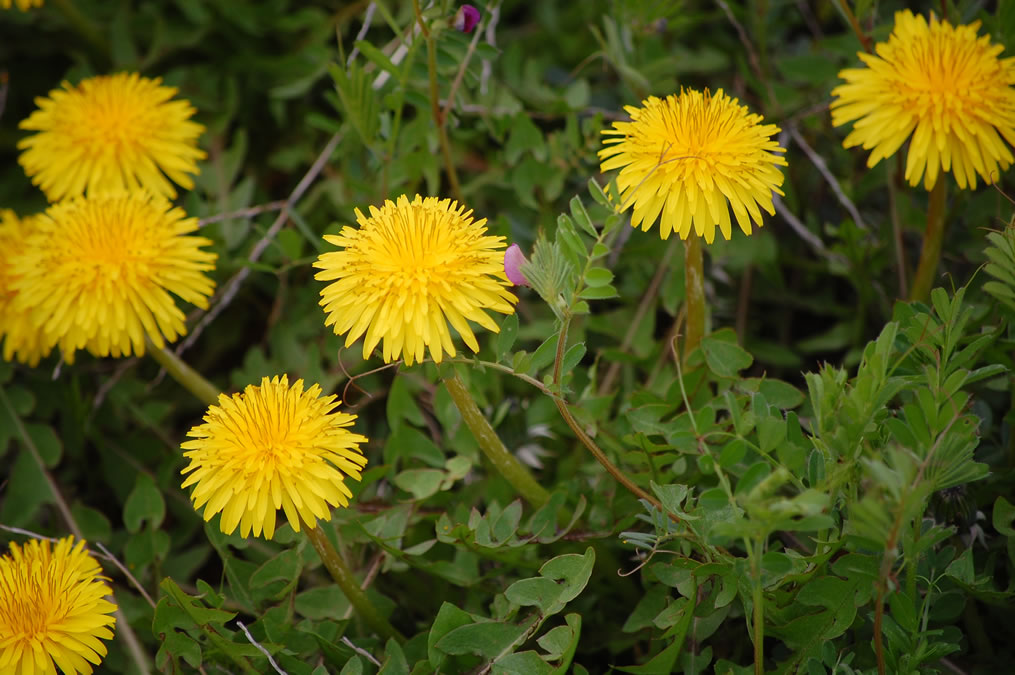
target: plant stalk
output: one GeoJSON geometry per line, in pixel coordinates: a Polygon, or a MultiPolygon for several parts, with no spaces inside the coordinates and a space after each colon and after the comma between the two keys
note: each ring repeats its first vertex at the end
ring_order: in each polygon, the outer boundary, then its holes
{"type": "Polygon", "coordinates": [[[582,444],[586,447],[599,463],[622,485],[640,499],[647,501],[660,510],[664,510],[659,500],[638,486],[620,469],[612,463],[606,455],[581,427],[571,413],[561,391],[562,361],[565,350],[570,319],[570,315],[565,315],[558,336],[553,375],[553,383],[558,392],[552,397],[562,417],[582,444]]]}
{"type": "Polygon", "coordinates": [[[393,638],[403,643],[405,638],[377,609],[360,587],[353,572],[334,548],[319,523],[314,527],[310,527],[301,520],[301,526],[323,563],[358,615],[379,635],[385,638],[393,638]]]}
{"type": "Polygon", "coordinates": [[[219,389],[212,384],[199,373],[188,365],[173,352],[165,347],[158,348],[146,337],[146,348],[154,359],[163,367],[170,376],[199,399],[209,405],[217,404],[221,393],[219,389]]]}
{"type": "Polygon", "coordinates": [[[484,454],[499,472],[529,504],[538,508],[549,502],[549,494],[533,477],[526,467],[513,455],[509,452],[486,418],[482,413],[462,379],[452,370],[450,375],[444,376],[443,381],[455,404],[484,454]]]}
{"type": "Polygon", "coordinates": [[[927,217],[927,226],[924,236],[918,267],[914,278],[909,297],[911,301],[925,301],[928,297],[936,279],[938,265],[940,260],[945,226],[946,181],[944,175],[940,175],[930,193],[927,217]]]}
{"type": "Polygon", "coordinates": [[[705,313],[706,303],[704,289],[703,255],[700,237],[693,233],[685,241],[685,274],[686,332],[683,357],[685,364],[688,357],[700,343],[705,331],[705,313]]]}
{"type": "Polygon", "coordinates": [[[445,169],[453,196],[460,205],[464,203],[456,170],[451,153],[450,142],[444,121],[444,116],[441,110],[436,58],[436,48],[434,35],[426,25],[421,13],[418,0],[413,0],[416,17],[427,44],[429,87],[429,93],[432,116],[438,132],[439,143],[445,166],[445,169]]]}
{"type": "Polygon", "coordinates": [[[764,602],[760,566],[760,545],[759,550],[752,561],[753,591],[752,595],[753,607],[754,668],[755,675],[764,675],[764,648],[763,644],[764,632],[764,602]]]}

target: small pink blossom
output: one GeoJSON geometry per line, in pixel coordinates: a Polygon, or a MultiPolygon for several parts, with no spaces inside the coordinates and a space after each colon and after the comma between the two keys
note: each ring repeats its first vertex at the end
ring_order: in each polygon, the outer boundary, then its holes
{"type": "Polygon", "coordinates": [[[481,17],[480,11],[476,7],[466,4],[459,8],[454,18],[453,24],[455,28],[461,32],[470,33],[478,23],[481,17]]]}
{"type": "Polygon", "coordinates": [[[521,271],[521,265],[527,262],[525,257],[521,249],[518,244],[513,244],[505,251],[504,264],[505,274],[514,285],[525,286],[531,286],[521,271]]]}

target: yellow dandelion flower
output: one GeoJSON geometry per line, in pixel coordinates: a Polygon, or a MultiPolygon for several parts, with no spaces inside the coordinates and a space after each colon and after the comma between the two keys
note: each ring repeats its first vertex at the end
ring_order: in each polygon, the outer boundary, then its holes
{"type": "Polygon", "coordinates": [[[12,0],[0,0],[0,7],[6,9],[10,9],[12,4],[17,6],[23,13],[34,7],[43,7],[43,0],[12,0]]]}
{"type": "Polygon", "coordinates": [[[277,511],[281,508],[294,530],[299,531],[302,523],[313,529],[317,519],[331,520],[331,506],[347,506],[352,495],[344,480],[345,475],[360,481],[361,470],[367,461],[357,446],[369,439],[348,430],[358,416],[335,411],[340,403],[333,394],[322,398],[319,384],[304,391],[302,378],[290,388],[287,376],[262,379],[260,386],[248,385],[242,394],[219,397],[219,404],[210,406],[202,423],[187,434],[194,439],[181,444],[190,463],[181,473],[190,473],[181,486],[197,485],[191,496],[195,509],[201,511],[206,522],[221,511],[220,531],[230,535],[239,524],[241,534],[273,538],[277,511]]]}
{"type": "Polygon", "coordinates": [[[44,0],[13,0],[0,0],[0,8],[6,9],[10,9],[12,5],[16,5],[18,9],[24,12],[33,7],[41,7],[44,0]]]}
{"type": "Polygon", "coordinates": [[[651,97],[642,102],[642,107],[626,106],[631,122],[614,122],[612,129],[603,130],[605,148],[599,152],[602,172],[620,168],[617,178],[622,211],[633,205],[631,225],[647,232],[658,217],[661,238],[666,240],[673,230],[684,240],[690,235],[692,228],[710,244],[714,239],[716,225],[727,240],[731,238],[730,207],[742,231],[748,235],[752,233],[751,219],[759,227],[763,226],[759,207],[774,215],[772,193],[784,194],[779,190],[784,178],[777,166],[786,166],[785,158],[778,154],[786,151],[771,136],[780,131],[775,125],[763,125],[761,115],[747,113],[748,109],[719,89],[715,93],[686,90],[663,99],[651,97]]]}
{"type": "Polygon", "coordinates": [[[990,185],[1013,163],[1013,155],[1005,143],[1015,144],[1015,58],[998,59],[1004,47],[991,44],[989,35],[976,37],[980,22],[956,27],[931,15],[929,22],[907,10],[896,13],[894,29],[887,42],[876,44],[876,54],[857,54],[867,68],[844,69],[838,76],[846,82],[833,89],[832,121],[835,126],[855,122],[843,145],[848,148],[858,145],[871,152],[867,164],[870,168],[893,154],[911,137],[904,176],[913,187],[923,178],[926,190],[932,189],[940,173],[952,171],[960,188],[975,188],[977,173],[990,185]]]}
{"type": "Polygon", "coordinates": [[[13,268],[14,261],[22,255],[28,237],[33,228],[33,217],[19,219],[15,213],[8,209],[0,209],[0,337],[3,341],[3,358],[7,361],[17,360],[34,367],[51,351],[52,346],[47,347],[43,344],[41,330],[32,318],[32,312],[23,309],[19,310],[13,307],[13,302],[17,292],[13,284],[17,277],[13,268]]]}
{"type": "Polygon", "coordinates": [[[158,348],[186,333],[183,315],[170,293],[204,309],[215,283],[203,273],[214,268],[215,254],[199,248],[213,243],[206,238],[187,235],[198,228],[197,218],[187,218],[181,209],[172,207],[165,199],[134,191],[77,198],[54,205],[34,218],[33,229],[21,255],[13,261],[15,297],[12,304],[17,311],[31,312],[32,320],[41,328],[44,347],[59,345],[66,361],[73,363],[75,350],[85,348],[98,356],[144,354],[146,334],[158,348]]]}
{"type": "Polygon", "coordinates": [[[205,127],[190,120],[195,110],[187,100],[170,100],[177,92],[177,88],[161,86],[161,78],[149,79],[132,72],[88,78],[75,87],[64,81],[63,88],[51,91],[48,98],[36,98],[38,109],[19,124],[20,128],[40,132],[21,140],[17,145],[22,151],[18,161],[51,202],[70,197],[102,191],[143,189],[168,198],[175,198],[177,193],[170,180],[188,190],[194,186],[190,174],[200,173],[195,161],[207,156],[195,144],[205,127]]]}
{"type": "Polygon", "coordinates": [[[453,358],[457,353],[448,327],[449,323],[475,353],[480,348],[468,321],[472,321],[496,333],[500,330],[485,310],[511,314],[518,299],[505,287],[511,286],[504,272],[504,237],[486,236],[486,219],[473,220],[472,211],[451,201],[417,195],[411,203],[403,194],[396,202],[386,201],[380,209],[371,206],[369,218],[356,209],[359,228],[345,226],[338,236],[325,236],[326,240],[344,250],[322,254],[313,265],[321,270],[314,278],[332,282],[321,291],[327,326],[333,326],[337,335],[346,334],[346,348],[364,335],[363,358],[367,358],[383,338],[382,356],[386,363],[402,357],[408,366],[423,359],[426,348],[435,362],[441,362],[444,351],[453,358]]]}
{"type": "Polygon", "coordinates": [[[30,540],[22,547],[12,541],[9,553],[0,557],[0,672],[22,675],[55,675],[57,667],[66,675],[90,674],[106,655],[107,649],[102,641],[112,639],[116,605],[106,599],[112,592],[99,566],[84,548],[84,541],[74,544],[73,537],[66,537],[52,546],[49,541],[30,540]]]}

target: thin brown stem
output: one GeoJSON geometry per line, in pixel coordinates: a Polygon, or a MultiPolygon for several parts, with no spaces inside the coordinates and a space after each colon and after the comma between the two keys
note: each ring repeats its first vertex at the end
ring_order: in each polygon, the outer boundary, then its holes
{"type": "Polygon", "coordinates": [[[841,10],[846,17],[851,27],[858,38],[863,48],[866,52],[870,53],[872,49],[870,38],[866,35],[862,29],[856,16],[849,5],[848,0],[839,0],[838,4],[841,10]]]}
{"type": "Polygon", "coordinates": [[[553,384],[559,395],[554,397],[554,401],[562,417],[579,440],[605,469],[622,485],[639,498],[647,501],[657,508],[663,510],[661,503],[653,496],[634,483],[624,472],[612,463],[606,455],[581,427],[570,411],[561,391],[562,361],[566,345],[570,316],[566,316],[562,324],[557,343],[553,375],[553,384]]]}
{"type": "MultiPolygon", "coordinates": [[[[436,43],[432,33],[425,23],[420,9],[418,0],[413,0],[416,17],[427,44],[429,87],[429,92],[432,116],[437,129],[440,148],[452,194],[459,205],[464,203],[456,170],[451,152],[450,143],[445,124],[444,115],[441,110],[436,57],[436,43]]],[[[453,99],[449,95],[448,104],[453,104],[453,99]]]]}

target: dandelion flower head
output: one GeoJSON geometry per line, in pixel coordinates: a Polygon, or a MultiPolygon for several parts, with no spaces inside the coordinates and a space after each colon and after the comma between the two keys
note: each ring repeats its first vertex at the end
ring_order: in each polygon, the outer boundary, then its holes
{"type": "Polygon", "coordinates": [[[313,529],[318,519],[330,521],[332,506],[348,506],[352,493],[343,479],[348,476],[360,481],[362,467],[368,462],[358,447],[368,439],[349,430],[357,416],[334,410],[340,405],[333,394],[322,398],[319,384],[304,390],[303,379],[289,387],[288,376],[263,378],[260,386],[248,385],[242,394],[220,395],[218,405],[210,406],[202,423],[187,434],[193,439],[181,444],[190,463],[181,473],[189,474],[181,486],[196,485],[191,497],[196,510],[202,510],[206,522],[221,511],[220,531],[230,535],[239,525],[241,535],[273,537],[277,511],[281,508],[293,529],[299,531],[302,523],[313,529]]]}
{"type": "Polygon", "coordinates": [[[41,7],[44,0],[0,0],[0,8],[7,9],[11,9],[12,5],[16,5],[18,9],[24,12],[33,7],[41,7]]]}
{"type": "Polygon", "coordinates": [[[32,312],[26,309],[16,310],[13,305],[17,292],[13,285],[17,277],[13,269],[15,261],[22,255],[25,244],[32,230],[34,217],[19,218],[11,209],[0,209],[0,337],[3,341],[2,355],[5,361],[16,360],[34,367],[51,351],[51,346],[47,349],[43,343],[40,328],[33,319],[32,312]]]}
{"type": "Polygon", "coordinates": [[[102,640],[112,639],[116,606],[105,598],[112,593],[99,566],[84,548],[84,541],[74,544],[73,537],[67,537],[52,545],[48,541],[30,540],[22,547],[12,541],[8,553],[0,557],[0,672],[20,675],[55,674],[58,667],[65,675],[90,674],[108,652],[102,640]]]}
{"type": "Polygon", "coordinates": [[[684,240],[693,233],[712,243],[717,225],[725,239],[731,239],[731,208],[741,230],[748,235],[752,233],[752,220],[758,227],[762,226],[761,208],[774,215],[772,192],[783,194],[779,189],[785,178],[777,166],[785,166],[784,149],[770,138],[780,130],[774,125],[762,124],[762,118],[719,89],[714,93],[689,90],[664,98],[650,97],[642,102],[642,107],[626,106],[631,121],[614,122],[613,128],[603,130],[605,148],[599,151],[602,172],[620,168],[617,178],[622,211],[633,206],[631,225],[647,231],[658,218],[661,238],[666,239],[674,230],[684,240]]]}
{"type": "Polygon", "coordinates": [[[336,335],[346,335],[345,346],[349,347],[363,335],[363,358],[367,358],[382,339],[382,356],[386,363],[403,358],[408,366],[423,359],[427,348],[434,361],[440,363],[444,352],[453,357],[457,354],[448,325],[454,328],[473,352],[480,350],[469,321],[497,333],[500,329],[485,310],[511,315],[516,301],[504,272],[504,237],[486,235],[485,219],[473,220],[472,212],[452,201],[417,195],[411,203],[404,194],[395,202],[388,200],[380,208],[370,207],[368,217],[356,210],[359,228],[345,226],[338,236],[325,235],[325,239],[343,250],[323,253],[313,265],[321,270],[314,278],[332,282],[321,291],[321,303],[327,316],[326,325],[333,326],[336,335]]]}
{"type": "Polygon", "coordinates": [[[13,262],[15,297],[12,304],[16,310],[31,313],[33,321],[41,328],[44,347],[60,346],[66,361],[73,362],[75,350],[85,348],[98,356],[144,354],[146,335],[158,348],[186,333],[184,316],[171,294],[204,309],[215,284],[204,272],[213,269],[216,255],[200,248],[213,243],[206,238],[189,235],[198,228],[197,218],[187,218],[181,209],[172,207],[165,199],[138,191],[77,198],[54,204],[33,219],[33,231],[20,255],[13,262]]]}
{"type": "Polygon", "coordinates": [[[177,88],[162,86],[160,78],[149,79],[132,72],[87,78],[75,87],[64,81],[63,88],[51,91],[48,97],[35,99],[38,109],[18,125],[23,129],[38,132],[21,140],[19,161],[26,173],[51,202],[75,196],[103,191],[144,189],[170,199],[177,197],[173,182],[187,190],[193,187],[191,175],[199,172],[196,161],[206,156],[195,144],[204,130],[203,126],[190,120],[195,110],[187,100],[172,100],[177,88]]]}
{"type": "Polygon", "coordinates": [[[882,159],[892,156],[910,138],[904,176],[913,187],[923,179],[926,190],[933,188],[940,173],[952,171],[960,188],[976,188],[977,173],[988,185],[998,180],[1001,172],[1011,165],[1014,157],[1006,143],[1015,146],[1015,58],[998,59],[1004,47],[991,43],[989,35],[977,36],[980,22],[955,27],[931,14],[930,21],[907,10],[896,13],[894,29],[887,41],[876,45],[876,54],[857,54],[867,67],[846,69],[838,74],[845,83],[833,89],[832,122],[837,126],[853,122],[853,128],[843,142],[847,148],[859,145],[871,152],[867,164],[871,168],[882,159]]]}

